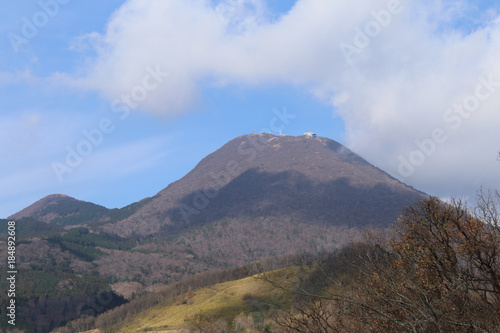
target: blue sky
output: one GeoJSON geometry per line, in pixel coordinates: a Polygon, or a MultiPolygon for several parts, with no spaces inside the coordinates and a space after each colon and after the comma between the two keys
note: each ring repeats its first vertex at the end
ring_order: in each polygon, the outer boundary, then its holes
{"type": "Polygon", "coordinates": [[[269,130],[277,114],[289,115],[282,129],[284,134],[299,135],[311,130],[342,143],[397,178],[419,189],[441,197],[460,196],[472,199],[479,186],[499,188],[500,163],[495,159],[500,147],[498,134],[500,97],[500,35],[499,4],[491,1],[422,1],[417,4],[404,1],[362,0],[358,2],[322,0],[277,1],[251,0],[166,0],[94,1],[42,0],[31,2],[2,2],[0,8],[0,118],[0,217],[7,217],[48,194],[62,193],[111,208],[123,206],[156,193],[191,170],[202,158],[237,136],[269,130]],[[140,97],[124,120],[117,104],[125,95],[140,97]],[[71,164],[67,160],[69,151],[86,152],[71,164]]]}

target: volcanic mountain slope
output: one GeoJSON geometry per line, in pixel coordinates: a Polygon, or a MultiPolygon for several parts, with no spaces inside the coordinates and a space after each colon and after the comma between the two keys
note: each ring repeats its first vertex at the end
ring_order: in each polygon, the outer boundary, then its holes
{"type": "MultiPolygon", "coordinates": [[[[153,196],[119,209],[110,209],[62,195],[54,195],[46,197],[8,218],[17,221],[17,231],[25,238],[15,251],[19,254],[18,265],[24,272],[18,286],[26,294],[24,306],[31,315],[26,320],[38,328],[48,323],[44,313],[36,314],[26,301],[48,293],[50,300],[63,305],[62,297],[82,297],[95,294],[105,286],[126,297],[146,290],[153,291],[187,276],[207,270],[239,265],[267,257],[316,251],[341,246],[360,233],[361,228],[372,226],[385,227],[392,223],[405,207],[425,197],[423,193],[413,190],[367,162],[338,143],[330,139],[253,134],[236,138],[205,158],[187,175],[153,196]]],[[[51,309],[53,318],[73,319],[77,314],[68,311],[51,309]]],[[[6,258],[7,246],[0,248],[0,258],[6,258]]],[[[0,298],[0,304],[7,299],[0,298]]]]}
{"type": "Polygon", "coordinates": [[[61,224],[65,225],[72,224],[78,224],[81,222],[88,222],[100,219],[108,213],[108,209],[102,206],[87,202],[78,200],[63,194],[52,194],[41,199],[24,209],[10,216],[8,219],[13,220],[17,220],[28,217],[43,222],[55,224],[61,224]]]}
{"type": "Polygon", "coordinates": [[[151,200],[153,198],[147,198],[119,209],[108,209],[102,206],[92,203],[75,199],[75,198],[62,194],[55,194],[44,197],[22,210],[8,217],[9,220],[18,220],[22,219],[26,222],[30,219],[55,225],[67,226],[70,225],[90,225],[102,223],[112,223],[126,218],[136,212],[138,208],[151,200]]]}
{"type": "MultiPolygon", "coordinates": [[[[9,218],[19,222],[18,228],[25,227],[25,237],[37,237],[47,247],[68,255],[68,262],[79,274],[91,267],[101,277],[108,281],[139,284],[143,287],[176,281],[184,276],[209,269],[237,265],[271,256],[308,252],[341,246],[360,233],[361,228],[373,226],[385,227],[391,224],[405,207],[425,197],[425,195],[406,186],[370,164],[338,143],[330,139],[253,134],[236,138],[202,160],[191,172],[155,195],[120,209],[109,209],[62,195],[48,196],[9,218]],[[66,232],[62,227],[71,225],[78,227],[66,232]]],[[[29,245],[20,245],[19,251],[24,251],[25,265],[31,264],[30,249],[23,249],[29,245]]],[[[50,263],[50,254],[45,257],[50,263]]]]}
{"type": "Polygon", "coordinates": [[[236,138],[205,158],[183,178],[171,184],[127,218],[114,224],[104,225],[103,230],[123,236],[144,235],[174,236],[186,229],[219,221],[248,221],[275,221],[279,223],[306,223],[310,225],[357,227],[372,226],[389,226],[401,212],[403,208],[423,198],[424,194],[413,190],[367,162],[340,144],[328,138],[317,138],[253,134],[236,138]]]}

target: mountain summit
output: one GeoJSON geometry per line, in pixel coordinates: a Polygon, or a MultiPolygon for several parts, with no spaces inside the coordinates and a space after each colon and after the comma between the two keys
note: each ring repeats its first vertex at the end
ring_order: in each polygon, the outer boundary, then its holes
{"type": "Polygon", "coordinates": [[[104,225],[103,230],[123,236],[136,235],[154,235],[170,236],[194,225],[203,225],[219,221],[268,221],[302,223],[317,225],[356,227],[373,226],[387,226],[395,220],[405,207],[424,197],[423,193],[415,191],[374,166],[335,141],[324,137],[300,136],[278,136],[267,134],[253,134],[239,137],[231,141],[199,162],[197,166],[183,178],[171,184],[138,209],[135,213],[117,223],[104,225]]]}
{"type": "Polygon", "coordinates": [[[54,194],[47,196],[18,212],[8,217],[11,220],[17,220],[22,218],[29,217],[42,222],[58,224],[77,224],[79,223],[74,221],[89,222],[96,221],[105,215],[109,211],[106,208],[95,204],[78,200],[64,194],[54,194]]]}
{"type": "MultiPolygon", "coordinates": [[[[63,195],[47,196],[9,218],[18,221],[19,234],[28,240],[19,246],[20,266],[25,272],[43,270],[44,274],[31,274],[32,286],[45,285],[45,281],[58,281],[59,293],[55,288],[46,289],[53,292],[53,304],[65,304],[62,300],[74,285],[74,296],[83,288],[77,285],[93,280],[84,293],[95,295],[107,283],[120,294],[129,295],[174,282],[198,272],[231,266],[235,266],[273,256],[308,253],[340,247],[360,235],[362,227],[387,227],[400,215],[405,207],[425,197],[423,193],[411,189],[333,140],[312,135],[295,137],[264,134],[255,134],[237,137],[200,161],[198,165],[181,179],[171,184],[154,196],[118,209],[110,209],[63,195]]],[[[76,318],[61,306],[55,313],[66,319],[76,318]]],[[[37,313],[43,310],[34,303],[25,313],[37,313]]],[[[40,292],[35,288],[30,291],[33,296],[40,292]]]]}

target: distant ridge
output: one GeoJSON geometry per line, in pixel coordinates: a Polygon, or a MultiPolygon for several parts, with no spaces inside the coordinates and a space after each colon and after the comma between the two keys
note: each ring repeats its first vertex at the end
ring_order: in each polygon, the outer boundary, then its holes
{"type": "Polygon", "coordinates": [[[22,210],[8,217],[11,220],[17,220],[26,217],[32,218],[42,222],[60,224],[64,225],[71,224],[79,224],[84,221],[87,222],[98,220],[107,214],[109,210],[102,206],[87,202],[78,200],[64,194],[52,194],[54,195],[49,195],[39,200],[22,210]]]}

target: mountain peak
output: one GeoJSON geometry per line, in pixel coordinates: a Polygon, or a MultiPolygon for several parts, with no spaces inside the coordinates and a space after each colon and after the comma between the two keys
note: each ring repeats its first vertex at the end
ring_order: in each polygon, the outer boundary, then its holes
{"type": "Polygon", "coordinates": [[[65,194],[52,194],[40,199],[43,200],[47,200],[54,201],[62,199],[67,199],[76,200],[76,199],[65,194]]]}
{"type": "Polygon", "coordinates": [[[83,220],[79,218],[79,215],[87,214],[87,216],[103,216],[108,210],[104,207],[87,202],[78,200],[65,194],[52,194],[41,199],[24,209],[10,216],[8,219],[14,220],[18,220],[25,217],[30,217],[42,222],[51,223],[57,222],[61,218],[69,218],[76,221],[83,220]],[[92,211],[90,215],[86,212],[92,211]]]}
{"type": "Polygon", "coordinates": [[[291,220],[302,223],[314,223],[345,226],[388,225],[394,221],[404,207],[422,198],[423,194],[408,187],[374,166],[336,141],[324,137],[275,135],[263,133],[239,136],[204,158],[185,176],[160,192],[134,214],[116,224],[105,226],[104,230],[124,236],[134,233],[142,235],[161,233],[171,234],[194,223],[209,223],[224,219],[233,219],[238,221],[259,219],[280,221],[291,220]]]}
{"type": "Polygon", "coordinates": [[[49,205],[53,204],[58,201],[66,199],[73,200],[77,200],[64,194],[52,194],[47,196],[46,196],[27,207],[20,211],[8,217],[8,219],[16,220],[25,217],[33,217],[37,215],[42,210],[49,205]]]}

